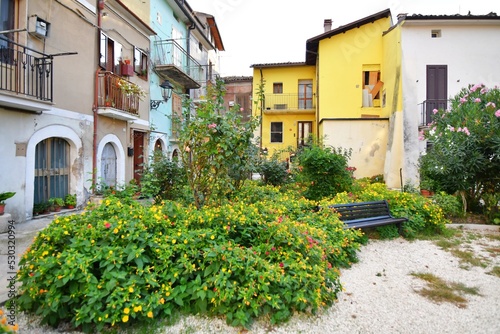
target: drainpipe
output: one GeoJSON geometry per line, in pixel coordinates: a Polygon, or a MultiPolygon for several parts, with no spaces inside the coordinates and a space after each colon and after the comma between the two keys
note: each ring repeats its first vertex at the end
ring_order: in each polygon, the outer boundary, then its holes
{"type": "MultiPolygon", "coordinates": [[[[99,57],[97,60],[98,65],[95,76],[94,89],[93,117],[93,142],[92,165],[92,188],[94,191],[97,183],[97,145],[98,115],[97,111],[98,107],[98,96],[99,74],[101,70],[99,63],[99,57]]],[[[104,0],[98,0],[97,7],[97,43],[98,49],[100,44],[101,24],[101,12],[104,8],[104,0]]]]}

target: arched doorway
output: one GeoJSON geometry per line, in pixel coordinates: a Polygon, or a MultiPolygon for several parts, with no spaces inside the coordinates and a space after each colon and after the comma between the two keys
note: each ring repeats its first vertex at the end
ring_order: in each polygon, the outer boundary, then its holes
{"type": "Polygon", "coordinates": [[[116,152],[112,144],[108,142],[104,145],[101,157],[101,181],[106,185],[115,187],[117,183],[117,157],[116,152]]]}
{"type": "Polygon", "coordinates": [[[163,145],[161,140],[159,139],[158,138],[155,142],[154,149],[155,151],[159,151],[162,152],[163,150],[163,145]]]}
{"type": "Polygon", "coordinates": [[[51,198],[64,198],[69,192],[70,182],[70,159],[69,155],[70,147],[69,143],[63,138],[51,137],[38,143],[35,148],[35,164],[34,187],[34,204],[47,202],[51,198]]]}

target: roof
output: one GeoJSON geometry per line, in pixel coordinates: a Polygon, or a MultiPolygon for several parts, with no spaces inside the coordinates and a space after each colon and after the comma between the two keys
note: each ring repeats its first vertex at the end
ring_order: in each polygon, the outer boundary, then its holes
{"type": "Polygon", "coordinates": [[[326,32],[317,36],[311,38],[306,41],[306,65],[314,65],[316,62],[316,56],[318,51],[319,43],[322,39],[326,39],[339,34],[344,33],[352,29],[357,28],[369,23],[372,23],[382,18],[391,17],[390,9],[389,8],[361,19],[339,27],[326,32]]]}
{"type": "Polygon", "coordinates": [[[268,63],[258,64],[254,64],[249,67],[254,68],[274,67],[280,67],[295,66],[299,66],[308,65],[304,62],[282,62],[280,63],[268,63]]]}
{"type": "Polygon", "coordinates": [[[213,36],[215,47],[220,51],[225,51],[221,37],[220,32],[217,26],[217,24],[213,15],[205,13],[194,11],[196,12],[193,12],[195,16],[201,20],[202,17],[205,21],[206,21],[207,25],[210,30],[210,34],[213,36]]]}
{"type": "Polygon", "coordinates": [[[242,82],[253,81],[253,76],[228,76],[226,77],[222,77],[221,79],[226,83],[242,82]]]}
{"type": "Polygon", "coordinates": [[[407,21],[412,20],[500,20],[500,16],[493,12],[485,15],[472,15],[470,12],[466,15],[457,14],[451,15],[432,15],[414,14],[410,15],[402,14],[397,17],[403,16],[400,18],[407,21]]]}

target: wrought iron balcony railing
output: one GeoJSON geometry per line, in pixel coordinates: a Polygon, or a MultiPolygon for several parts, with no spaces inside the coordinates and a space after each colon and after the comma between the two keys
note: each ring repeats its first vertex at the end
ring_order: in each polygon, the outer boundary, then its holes
{"type": "Polygon", "coordinates": [[[445,99],[431,99],[423,101],[420,105],[421,107],[421,120],[419,125],[422,126],[426,126],[432,123],[432,118],[434,114],[433,111],[435,109],[445,109],[449,108],[449,100],[445,99]]]}
{"type": "Polygon", "coordinates": [[[156,41],[154,44],[154,50],[153,59],[154,70],[164,79],[174,82],[186,88],[191,89],[201,87],[200,82],[205,79],[204,74],[203,67],[191,56],[174,40],[166,40],[156,41]]]}
{"type": "Polygon", "coordinates": [[[17,43],[8,40],[0,36],[0,91],[6,91],[27,97],[33,98],[42,101],[53,102],[53,60],[51,56],[45,54],[17,43]]]}
{"type": "Polygon", "coordinates": [[[315,107],[315,100],[313,96],[308,96],[301,94],[266,94],[264,97],[264,110],[273,111],[284,110],[288,111],[297,110],[313,110],[315,107]]]}
{"type": "Polygon", "coordinates": [[[118,110],[138,117],[139,115],[139,104],[141,97],[145,96],[144,91],[137,85],[111,72],[103,72],[99,74],[98,91],[98,108],[113,108],[118,110]]]}

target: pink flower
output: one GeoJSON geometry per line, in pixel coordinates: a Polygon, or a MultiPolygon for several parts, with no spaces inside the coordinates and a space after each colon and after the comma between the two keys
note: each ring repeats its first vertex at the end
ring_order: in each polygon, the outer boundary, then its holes
{"type": "Polygon", "coordinates": [[[481,94],[484,94],[488,92],[488,88],[485,87],[481,89],[481,94]]]}
{"type": "Polygon", "coordinates": [[[282,268],[284,267],[284,263],[282,262],[278,265],[282,268]]]}
{"type": "Polygon", "coordinates": [[[218,125],[214,123],[211,124],[209,124],[208,127],[210,129],[212,129],[216,127],[218,125]]]}
{"type": "Polygon", "coordinates": [[[107,222],[104,224],[105,228],[110,228],[111,226],[112,225],[108,222],[107,222]]]}
{"type": "Polygon", "coordinates": [[[186,152],[190,152],[190,147],[188,146],[186,146],[185,149],[186,152]]]}
{"type": "Polygon", "coordinates": [[[473,101],[476,103],[482,102],[481,101],[481,99],[479,98],[477,98],[473,101]]]}
{"type": "Polygon", "coordinates": [[[465,127],[462,129],[462,133],[463,132],[468,136],[470,136],[470,133],[467,127],[465,127]]]}
{"type": "Polygon", "coordinates": [[[489,102],[484,106],[487,107],[491,106],[493,108],[497,107],[496,106],[494,102],[489,102]]]}
{"type": "Polygon", "coordinates": [[[477,89],[482,87],[484,85],[482,84],[477,84],[473,86],[470,90],[471,92],[475,92],[477,89]]]}
{"type": "Polygon", "coordinates": [[[496,111],[495,114],[496,117],[500,117],[500,109],[496,111]]]}
{"type": "Polygon", "coordinates": [[[460,98],[460,103],[464,103],[468,101],[467,100],[465,97],[461,97],[463,98],[460,98]]]}
{"type": "Polygon", "coordinates": [[[436,114],[438,111],[438,109],[433,109],[433,114],[436,114]]]}

